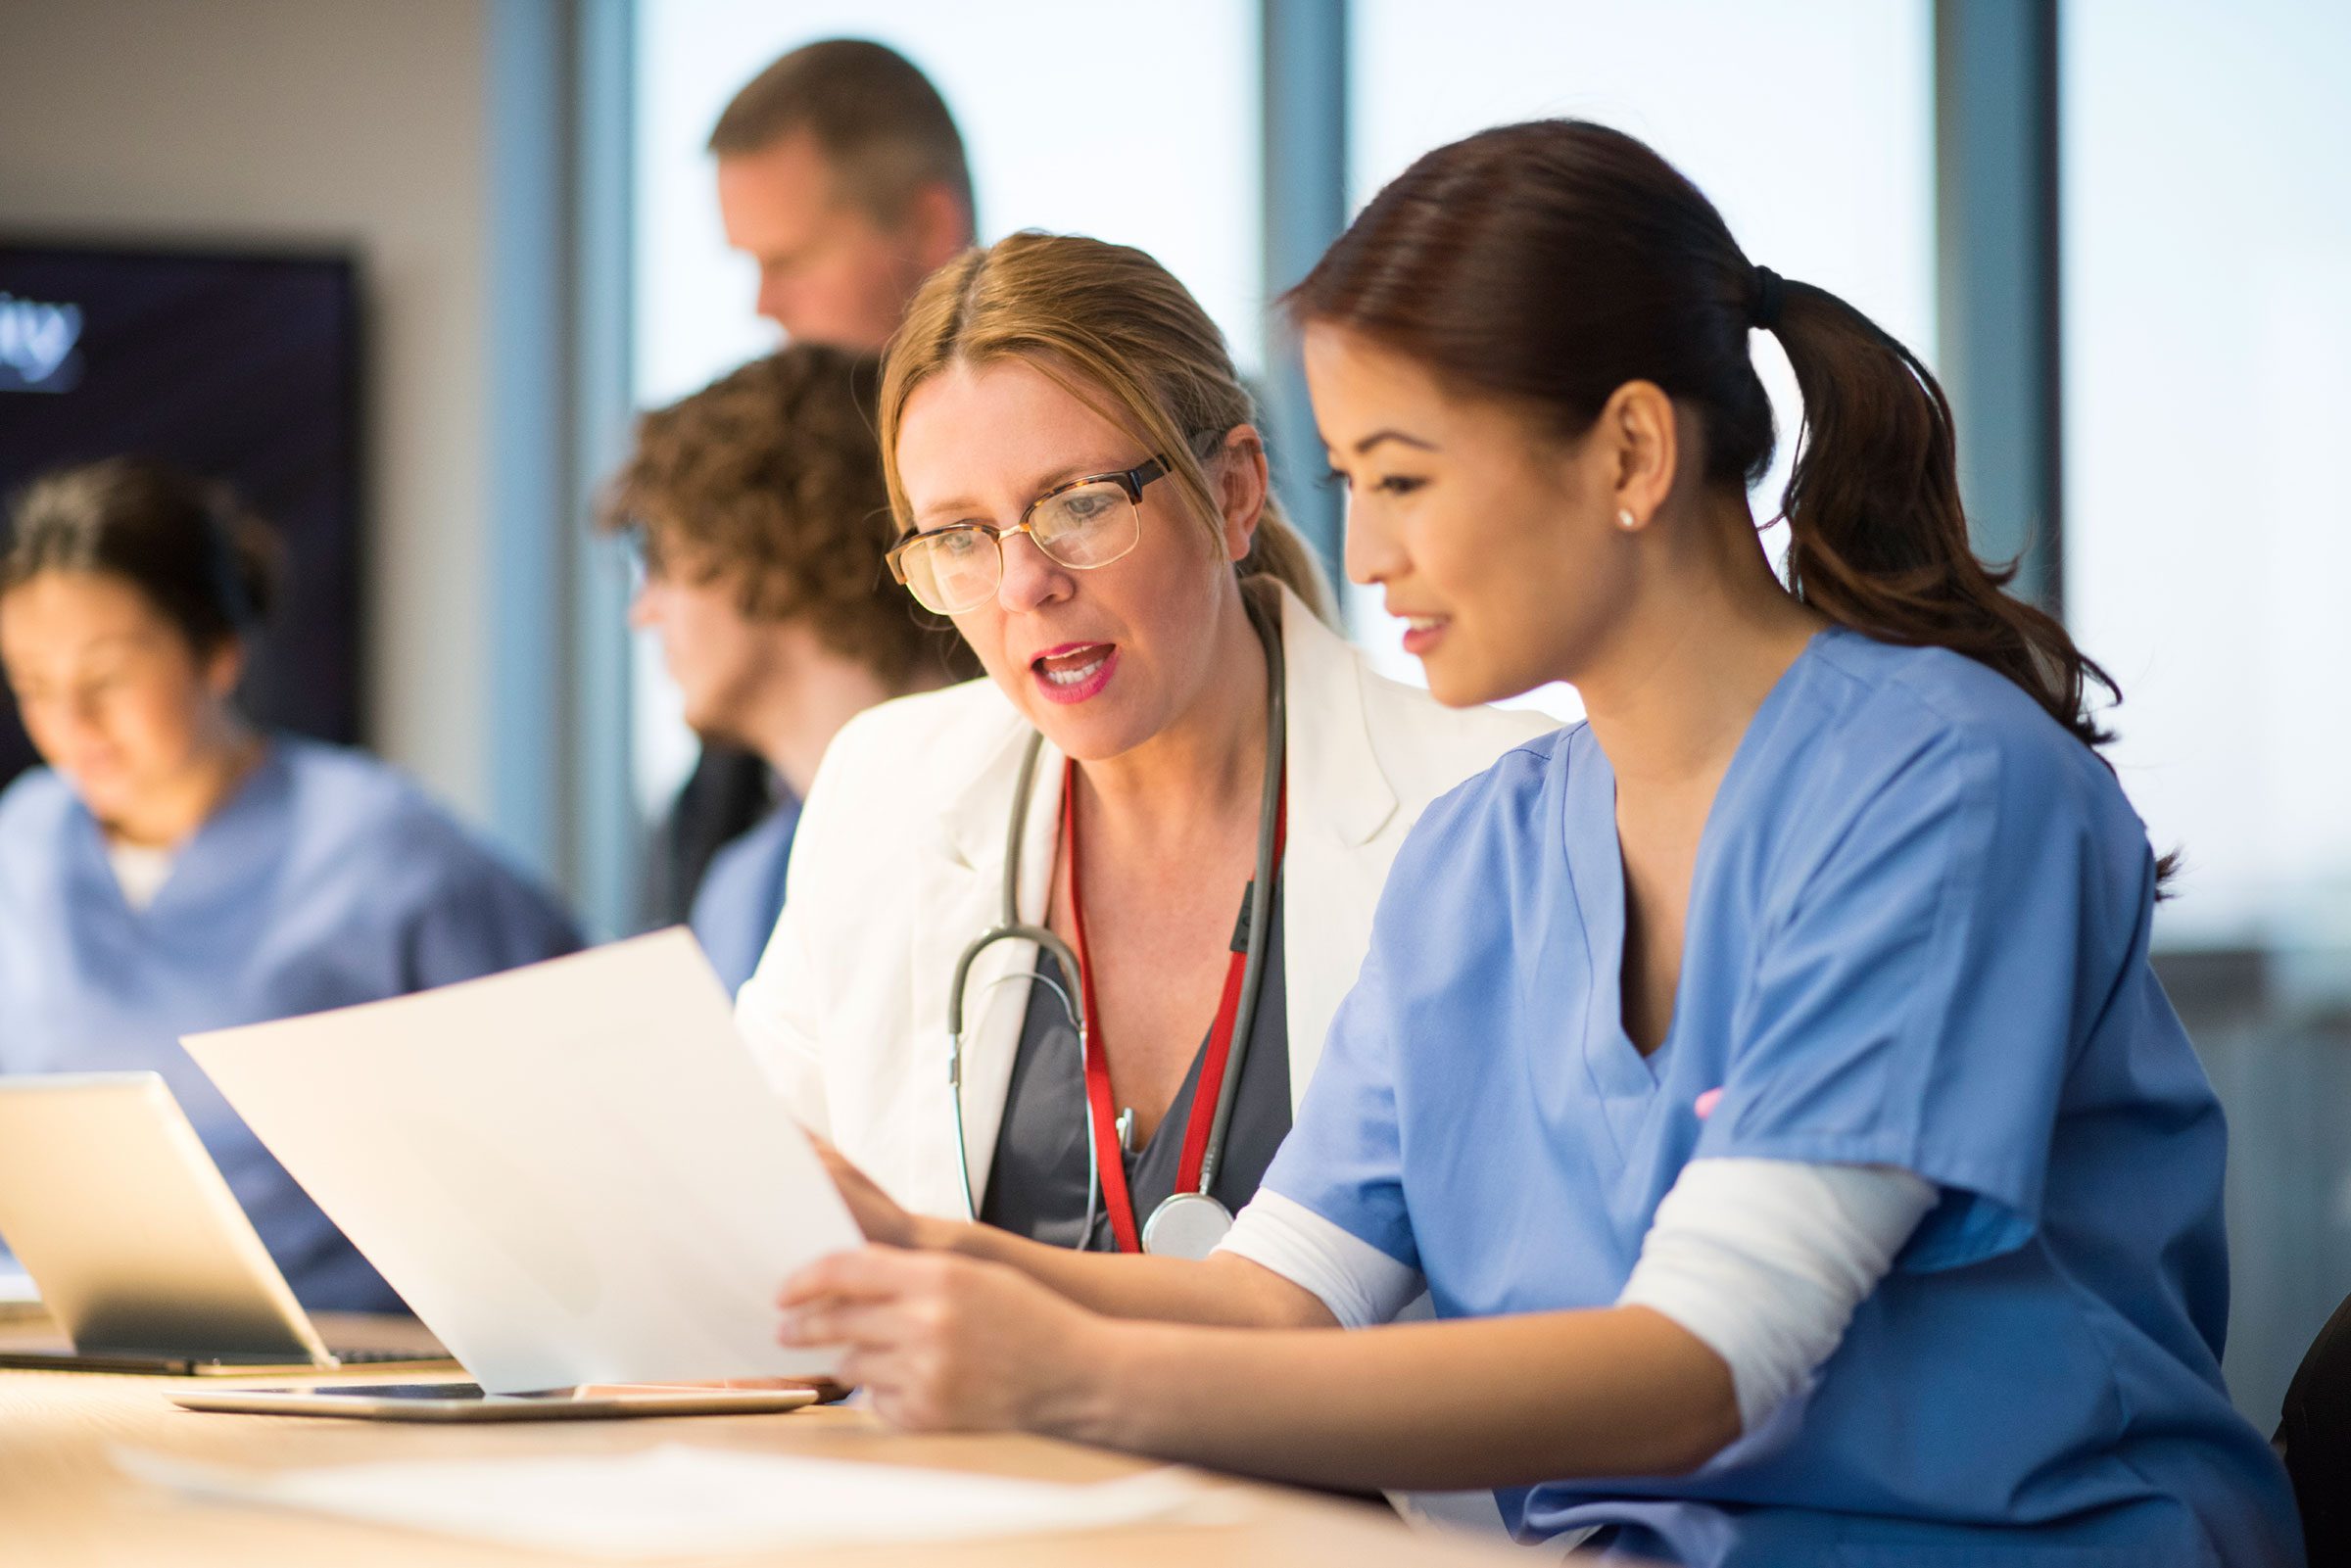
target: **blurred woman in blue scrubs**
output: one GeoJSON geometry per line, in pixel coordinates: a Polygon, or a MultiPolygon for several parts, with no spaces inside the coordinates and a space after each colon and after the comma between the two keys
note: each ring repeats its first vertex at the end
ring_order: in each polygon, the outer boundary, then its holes
{"type": "Polygon", "coordinates": [[[22,777],[0,798],[0,1073],[154,1069],[165,1076],[298,1296],[311,1307],[393,1309],[399,1299],[245,1128],[177,1043],[181,1035],[382,999],[557,956],[579,945],[569,919],[393,770],[359,753],[259,730],[234,702],[248,638],[267,610],[273,590],[267,534],[225,492],[159,463],[118,458],[48,475],[22,494],[0,566],[0,658],[30,736],[48,767],[22,777]]]}
{"type": "Polygon", "coordinates": [[[1204,1261],[1070,1257],[981,1228],[907,1217],[847,1168],[838,1173],[878,1246],[815,1265],[785,1287],[785,1339],[840,1344],[881,1412],[912,1425],[1029,1427],[1214,1466],[1339,1487],[1490,1487],[1521,1536],[1679,1563],[2293,1564],[2302,1554],[2283,1470],[2225,1393],[2221,1112],[2147,960],[2162,868],[2097,746],[2096,665],[1970,553],[1947,404],[1924,365],[1842,300],[1751,263],[1705,198],[1646,146],[1597,125],[1557,120],[1496,129],[1427,155],[1372,202],[1293,296],[1321,437],[1350,495],[1349,574],[1383,591],[1442,699],[1469,704],[1567,679],[1590,721],[1518,749],[1428,810],[1393,868],[1367,957],[1286,1142],[1221,1253],[1204,1261]],[[1803,394],[1784,586],[1761,547],[1746,495],[1771,459],[1774,421],[1749,348],[1752,330],[1777,335],[1803,394]],[[1424,1282],[1444,1322],[1377,1327],[1424,1282]]]}

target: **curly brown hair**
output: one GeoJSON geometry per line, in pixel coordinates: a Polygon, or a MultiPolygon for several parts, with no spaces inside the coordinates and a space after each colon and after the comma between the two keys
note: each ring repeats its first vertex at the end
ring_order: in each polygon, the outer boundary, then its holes
{"type": "Polygon", "coordinates": [[[950,626],[926,615],[892,580],[883,558],[893,533],[875,428],[879,367],[874,357],[834,348],[796,343],[742,367],[683,400],[640,418],[633,452],[606,489],[597,521],[604,532],[637,531],[650,571],[734,584],[744,615],[763,622],[804,617],[829,648],[867,666],[892,687],[911,687],[935,676],[956,681],[979,674],[978,662],[950,626]]]}

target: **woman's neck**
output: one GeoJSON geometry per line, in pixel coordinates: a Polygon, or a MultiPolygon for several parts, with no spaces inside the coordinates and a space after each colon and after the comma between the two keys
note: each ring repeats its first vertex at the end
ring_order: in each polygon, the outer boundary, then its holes
{"type": "Polygon", "coordinates": [[[109,842],[129,848],[174,849],[196,832],[248,779],[265,754],[265,740],[240,718],[223,714],[185,767],[147,794],[130,810],[101,821],[109,842]]]}
{"type": "Polygon", "coordinates": [[[1576,673],[1575,680],[1595,735],[1620,783],[1619,797],[1671,796],[1683,789],[1718,781],[1758,708],[1827,619],[1787,593],[1778,582],[1741,503],[1738,516],[1694,516],[1680,532],[1690,544],[1666,548],[1666,569],[1654,579],[1660,587],[1635,604],[1600,667],[1576,673]]]}
{"type": "Polygon", "coordinates": [[[1214,656],[1195,696],[1181,716],[1149,740],[1117,757],[1080,764],[1080,806],[1112,838],[1139,847],[1158,845],[1176,852],[1205,838],[1220,837],[1235,820],[1256,821],[1267,748],[1268,666],[1265,648],[1239,595],[1237,590],[1223,599],[1214,634],[1214,656]]]}

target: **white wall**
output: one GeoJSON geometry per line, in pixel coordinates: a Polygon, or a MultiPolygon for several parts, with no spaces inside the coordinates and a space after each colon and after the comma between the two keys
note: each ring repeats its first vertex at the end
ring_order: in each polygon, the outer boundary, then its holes
{"type": "Polygon", "coordinates": [[[486,0],[0,0],[0,225],[72,237],[326,244],[355,250],[362,266],[368,362],[364,434],[368,488],[367,696],[371,743],[463,811],[480,817],[488,800],[485,410],[486,0]]]}

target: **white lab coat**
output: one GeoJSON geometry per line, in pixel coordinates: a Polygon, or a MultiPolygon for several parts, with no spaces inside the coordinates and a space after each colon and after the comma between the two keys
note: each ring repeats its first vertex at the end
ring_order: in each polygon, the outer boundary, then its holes
{"type": "MultiPolygon", "coordinates": [[[[948,1079],[948,991],[963,948],[1000,919],[1009,816],[1029,726],[989,680],[884,704],[856,718],[834,739],[809,794],[792,855],[783,918],[737,1006],[741,1028],[787,1107],[911,1211],[949,1217],[964,1214],[948,1079]]],[[[1292,1110],[1309,1082],[1333,1013],[1354,980],[1368,944],[1373,910],[1390,865],[1413,823],[1432,799],[1555,724],[1537,713],[1446,709],[1424,692],[1375,675],[1354,649],[1284,590],[1281,620],[1286,668],[1288,813],[1282,909],[1292,1110]]],[[[967,986],[963,1099],[974,1193],[984,1193],[1026,1009],[1034,945],[1009,940],[989,946],[967,986]]],[[[1046,906],[1061,794],[1062,755],[1048,743],[1039,759],[1022,856],[1021,916],[1040,921],[1046,906]]]]}

